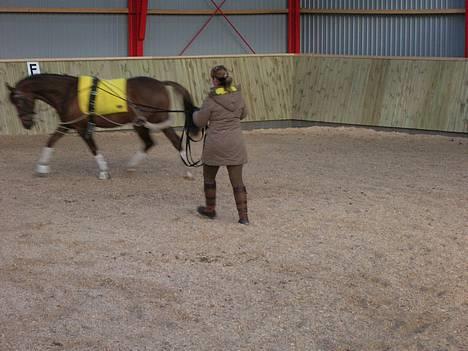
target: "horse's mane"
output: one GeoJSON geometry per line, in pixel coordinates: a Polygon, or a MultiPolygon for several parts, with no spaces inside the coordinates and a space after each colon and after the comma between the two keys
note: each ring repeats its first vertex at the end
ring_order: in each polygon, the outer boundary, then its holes
{"type": "Polygon", "coordinates": [[[39,74],[26,77],[25,80],[27,79],[31,80],[35,80],[43,78],[62,78],[77,79],[75,78],[77,77],[66,74],[45,73],[44,73],[39,74]]]}
{"type": "Polygon", "coordinates": [[[22,79],[16,83],[16,87],[18,88],[24,84],[28,84],[28,82],[39,82],[43,81],[46,82],[48,78],[49,79],[59,79],[63,81],[64,79],[68,81],[71,80],[77,80],[77,77],[65,74],[44,73],[40,73],[42,74],[39,74],[28,76],[22,79]]]}

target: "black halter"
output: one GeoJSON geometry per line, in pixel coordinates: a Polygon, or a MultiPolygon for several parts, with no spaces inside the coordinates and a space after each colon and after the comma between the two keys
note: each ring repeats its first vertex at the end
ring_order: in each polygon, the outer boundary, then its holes
{"type": "MultiPolygon", "coordinates": [[[[22,119],[28,116],[32,116],[32,117],[37,114],[36,113],[33,108],[30,110],[24,110],[18,103],[14,104],[17,106],[19,114],[17,115],[22,119]]],[[[14,91],[12,96],[15,101],[20,102],[18,101],[23,101],[30,102],[31,99],[26,96],[20,92],[14,91]]]]}

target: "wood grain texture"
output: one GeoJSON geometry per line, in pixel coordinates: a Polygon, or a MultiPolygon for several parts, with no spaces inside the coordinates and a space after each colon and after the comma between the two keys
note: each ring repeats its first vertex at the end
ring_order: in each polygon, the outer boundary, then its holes
{"type": "Polygon", "coordinates": [[[468,63],[463,61],[427,60],[401,60],[385,59],[377,60],[362,58],[318,57],[308,56],[299,58],[296,69],[295,88],[293,99],[293,117],[306,120],[337,123],[454,132],[468,132],[468,114],[466,105],[468,101],[468,81],[466,76],[468,67],[468,63]]]}
{"type": "MultiPolygon", "coordinates": [[[[210,82],[209,71],[214,65],[223,64],[230,70],[236,84],[240,84],[250,112],[247,121],[286,120],[291,119],[371,126],[418,129],[448,132],[468,132],[468,64],[465,60],[381,58],[299,55],[236,55],[232,56],[166,57],[134,59],[118,58],[109,59],[39,60],[42,72],[76,75],[95,75],[104,79],[146,76],[175,81],[185,86],[191,93],[197,106],[201,104],[209,91],[210,82]]],[[[58,122],[55,112],[44,103],[38,102],[36,108],[40,122],[37,128],[30,131],[23,129],[18,119],[16,111],[8,100],[8,91],[4,84],[0,84],[0,135],[31,134],[47,134],[54,130],[58,122]]],[[[12,61],[2,60],[0,64],[0,80],[13,85],[27,75],[26,60],[12,61]]],[[[175,126],[183,125],[183,115],[174,113],[175,126]]],[[[173,109],[181,109],[181,102],[174,99],[173,109]]]]}
{"type": "MultiPolygon", "coordinates": [[[[291,114],[292,98],[293,57],[288,55],[270,56],[247,56],[240,56],[141,59],[93,60],[66,60],[62,61],[54,60],[34,60],[39,62],[42,73],[53,73],[75,75],[94,75],[104,79],[121,78],[128,78],[138,76],[147,76],[162,80],[171,80],[179,83],[186,87],[193,97],[196,105],[200,106],[209,91],[210,85],[209,71],[212,67],[219,64],[223,64],[230,70],[236,84],[240,84],[244,96],[250,112],[247,121],[255,121],[288,119],[291,114]]],[[[44,134],[52,132],[57,126],[58,120],[53,110],[39,101],[36,106],[36,110],[41,121],[35,129],[27,131],[22,128],[13,105],[8,101],[8,91],[3,83],[0,87],[0,134],[44,134]]],[[[26,61],[16,62],[1,61],[0,66],[0,80],[14,86],[16,82],[23,78],[27,75],[26,61]]],[[[181,113],[174,113],[175,126],[183,125],[184,117],[181,113]]],[[[172,109],[178,109],[182,107],[181,102],[174,99],[172,109]]]]}

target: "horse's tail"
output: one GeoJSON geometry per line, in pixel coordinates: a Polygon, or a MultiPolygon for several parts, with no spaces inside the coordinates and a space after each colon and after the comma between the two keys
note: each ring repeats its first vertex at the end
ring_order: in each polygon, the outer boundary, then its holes
{"type": "MultiPolygon", "coordinates": [[[[195,140],[191,136],[199,135],[200,128],[195,125],[193,118],[193,112],[199,109],[194,105],[192,97],[188,90],[178,83],[171,81],[162,81],[164,85],[172,87],[178,94],[182,96],[184,105],[185,121],[184,129],[180,141],[181,158],[185,165],[189,167],[197,167],[203,165],[202,160],[195,161],[192,159],[190,142],[195,140]],[[183,146],[184,138],[185,133],[185,147],[183,146]]],[[[202,130],[200,141],[204,136],[204,131],[202,130]]]]}
{"type": "Polygon", "coordinates": [[[184,105],[187,104],[193,106],[193,99],[189,91],[180,84],[176,82],[172,81],[163,81],[162,83],[167,86],[171,86],[172,87],[182,96],[184,101],[184,105]]]}
{"type": "Polygon", "coordinates": [[[185,128],[192,133],[193,132],[194,134],[198,133],[199,129],[193,122],[193,112],[197,109],[194,104],[193,99],[191,95],[188,90],[178,83],[171,81],[162,81],[164,85],[172,87],[183,99],[185,118],[185,128]]]}

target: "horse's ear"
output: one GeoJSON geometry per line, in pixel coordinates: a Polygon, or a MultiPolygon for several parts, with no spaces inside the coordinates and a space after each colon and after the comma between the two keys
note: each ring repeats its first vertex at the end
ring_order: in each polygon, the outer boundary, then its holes
{"type": "Polygon", "coordinates": [[[9,90],[11,91],[9,92],[13,92],[16,90],[14,88],[7,83],[5,83],[5,84],[8,89],[9,90]]]}

